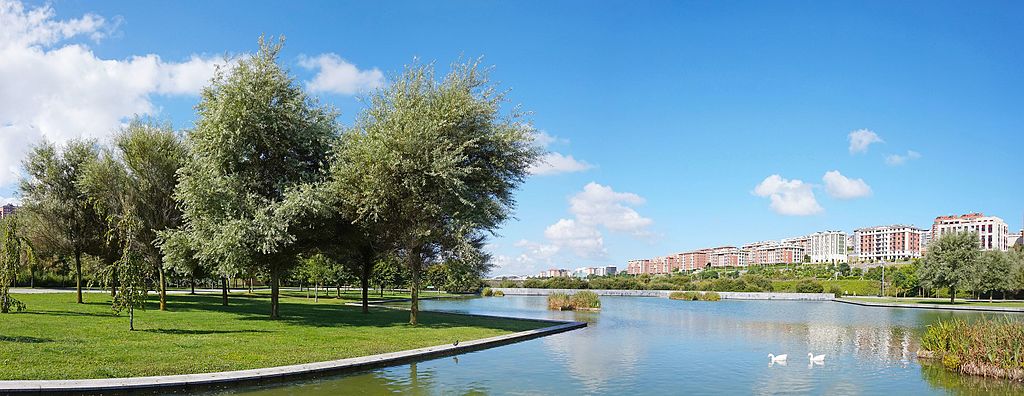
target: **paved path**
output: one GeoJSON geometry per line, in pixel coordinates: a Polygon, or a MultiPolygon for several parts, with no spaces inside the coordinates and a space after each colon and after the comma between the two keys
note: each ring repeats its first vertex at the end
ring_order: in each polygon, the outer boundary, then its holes
{"type": "Polygon", "coordinates": [[[909,304],[887,303],[881,303],[861,301],[846,299],[835,299],[834,301],[842,303],[864,306],[873,307],[903,308],[960,311],[994,312],[1009,313],[1024,313],[1024,308],[983,306],[955,306],[934,304],[909,304]]]}

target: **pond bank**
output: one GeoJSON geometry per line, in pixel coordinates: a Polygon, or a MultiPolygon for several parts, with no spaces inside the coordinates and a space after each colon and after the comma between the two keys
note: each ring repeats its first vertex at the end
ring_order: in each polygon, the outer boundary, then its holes
{"type": "Polygon", "coordinates": [[[959,306],[954,305],[932,304],[923,303],[913,304],[883,303],[879,303],[842,298],[838,298],[833,301],[848,304],[871,307],[898,308],[924,309],[935,310],[964,311],[987,312],[1016,313],[1024,313],[1024,308],[999,307],[983,306],[971,306],[967,305],[959,306]]]}
{"type": "MultiPolygon", "coordinates": [[[[342,374],[409,363],[492,348],[587,327],[586,322],[532,319],[536,321],[549,322],[552,326],[481,339],[464,341],[449,344],[381,354],[321,362],[256,369],[209,373],[122,378],[62,380],[24,380],[0,381],[0,394],[43,394],[161,392],[180,390],[190,392],[227,385],[264,384],[280,381],[291,380],[327,374],[342,374]]],[[[502,316],[469,314],[463,316],[511,319],[520,319],[502,316]]]]}
{"type": "MultiPolygon", "coordinates": [[[[809,301],[827,301],[835,299],[832,293],[793,293],[771,292],[717,292],[723,300],[786,300],[809,301]]],[[[601,296],[651,297],[668,298],[670,294],[677,290],[620,290],[598,289],[579,289],[592,291],[601,296]]],[[[508,295],[545,296],[555,293],[561,293],[570,294],[580,290],[575,289],[551,289],[529,288],[493,288],[493,290],[499,290],[508,295]]]]}

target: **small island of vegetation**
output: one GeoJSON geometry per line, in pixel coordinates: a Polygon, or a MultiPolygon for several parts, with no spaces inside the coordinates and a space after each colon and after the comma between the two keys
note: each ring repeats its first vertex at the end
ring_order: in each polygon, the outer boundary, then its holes
{"type": "Polygon", "coordinates": [[[584,290],[572,294],[560,293],[553,293],[549,295],[547,299],[549,309],[567,311],[565,310],[586,311],[598,311],[601,307],[600,298],[597,293],[588,290],[584,290]]]}
{"type": "Polygon", "coordinates": [[[721,301],[721,296],[715,292],[700,292],[688,291],[684,292],[680,291],[681,292],[673,292],[669,294],[669,298],[673,300],[696,301],[721,301]]]}
{"type": "Polygon", "coordinates": [[[984,320],[972,323],[959,319],[938,322],[929,326],[921,341],[922,350],[918,352],[919,357],[939,360],[945,368],[959,373],[1024,381],[1024,323],[1006,318],[1001,320],[984,320]]]}

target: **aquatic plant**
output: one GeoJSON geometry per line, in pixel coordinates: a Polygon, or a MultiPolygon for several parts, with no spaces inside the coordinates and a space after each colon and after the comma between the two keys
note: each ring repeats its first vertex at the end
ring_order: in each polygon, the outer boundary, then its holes
{"type": "Polygon", "coordinates": [[[972,323],[959,319],[938,322],[929,326],[921,339],[921,346],[923,350],[918,353],[919,357],[939,359],[947,369],[965,374],[1014,379],[1019,381],[1024,380],[1024,323],[1005,317],[999,320],[991,320],[985,319],[972,323]]]}

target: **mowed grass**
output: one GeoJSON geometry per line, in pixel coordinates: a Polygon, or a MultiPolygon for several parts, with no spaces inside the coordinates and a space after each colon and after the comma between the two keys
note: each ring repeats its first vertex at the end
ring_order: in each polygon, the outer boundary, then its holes
{"type": "Polygon", "coordinates": [[[25,312],[0,315],[0,380],[106,378],[182,374],[248,369],[323,361],[384,353],[483,338],[549,326],[543,321],[486,318],[452,314],[421,312],[418,326],[408,326],[409,312],[372,307],[370,314],[362,314],[359,307],[344,306],[348,299],[321,298],[318,304],[313,299],[286,297],[281,300],[282,319],[269,320],[269,298],[265,296],[231,296],[229,307],[222,307],[219,295],[168,295],[168,311],[158,311],[155,298],[151,297],[146,311],[136,311],[134,332],[128,330],[128,315],[113,316],[108,294],[85,294],[86,304],[75,304],[74,293],[15,295],[29,307],[25,312]]]}
{"type": "Polygon", "coordinates": [[[900,304],[909,305],[926,305],[949,306],[953,305],[958,306],[974,306],[995,307],[1018,308],[1024,308],[1024,302],[1018,301],[1007,301],[993,300],[992,302],[984,301],[967,301],[958,299],[952,305],[948,299],[896,298],[891,297],[883,298],[860,298],[847,296],[846,299],[872,303],[900,304]]]}

